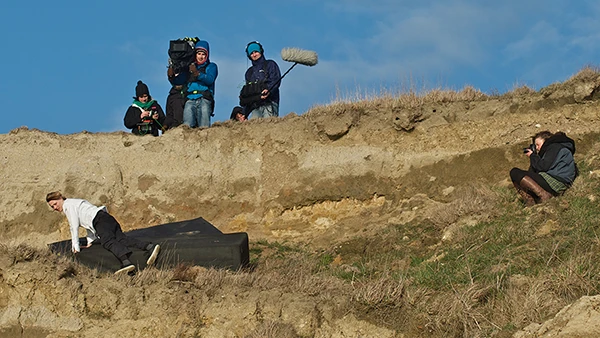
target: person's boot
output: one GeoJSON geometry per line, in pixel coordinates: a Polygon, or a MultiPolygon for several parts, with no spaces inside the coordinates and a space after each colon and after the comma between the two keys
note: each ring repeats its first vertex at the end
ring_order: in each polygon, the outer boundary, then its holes
{"type": "Polygon", "coordinates": [[[532,206],[536,204],[535,201],[534,197],[531,195],[523,188],[517,183],[513,181],[513,184],[519,195],[520,195],[524,202],[526,207],[528,207],[532,206]]]}
{"type": "Polygon", "coordinates": [[[528,176],[524,176],[519,185],[527,191],[529,191],[536,195],[539,199],[539,203],[544,202],[549,199],[553,197],[553,195],[549,192],[544,189],[539,185],[530,177],[528,176]]]}

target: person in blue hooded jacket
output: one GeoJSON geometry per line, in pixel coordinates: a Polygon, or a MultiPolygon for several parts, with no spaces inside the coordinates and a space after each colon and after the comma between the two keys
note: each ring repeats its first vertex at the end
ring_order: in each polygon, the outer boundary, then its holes
{"type": "Polygon", "coordinates": [[[183,114],[183,124],[193,127],[210,127],[210,119],[214,110],[214,94],[215,84],[218,74],[218,68],[216,64],[210,61],[209,54],[209,45],[207,41],[199,40],[195,46],[195,61],[189,67],[189,75],[186,93],[187,100],[185,103],[183,114]]]}
{"type": "Polygon", "coordinates": [[[281,74],[278,64],[273,60],[267,60],[264,55],[264,50],[262,45],[258,41],[254,41],[247,44],[246,51],[246,55],[252,61],[252,66],[248,68],[245,74],[245,80],[247,84],[259,82],[263,82],[266,89],[263,89],[260,97],[260,101],[249,107],[244,107],[244,111],[246,116],[250,115],[250,118],[279,117],[279,103],[280,101],[279,88],[281,80],[281,74]]]}
{"type": "Polygon", "coordinates": [[[524,149],[524,154],[529,157],[530,165],[528,172],[518,168],[513,168],[510,172],[511,179],[517,191],[524,201],[527,206],[531,206],[537,203],[543,202],[554,196],[558,196],[568,189],[573,183],[578,174],[578,170],[573,156],[575,153],[575,141],[568,137],[562,132],[558,132],[553,134],[549,131],[543,131],[536,134],[531,138],[533,142],[532,147],[524,149]]]}

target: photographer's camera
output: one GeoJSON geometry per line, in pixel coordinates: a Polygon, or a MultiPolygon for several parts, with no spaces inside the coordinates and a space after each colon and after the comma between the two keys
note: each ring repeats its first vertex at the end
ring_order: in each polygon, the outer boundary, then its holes
{"type": "Polygon", "coordinates": [[[158,113],[156,109],[153,109],[149,111],[149,115],[144,117],[142,120],[144,121],[142,122],[152,122],[154,119],[154,115],[158,113]]]}
{"type": "Polygon", "coordinates": [[[527,153],[528,150],[530,150],[534,153],[536,153],[536,148],[535,144],[530,144],[527,148],[523,148],[523,153],[527,153]]]}

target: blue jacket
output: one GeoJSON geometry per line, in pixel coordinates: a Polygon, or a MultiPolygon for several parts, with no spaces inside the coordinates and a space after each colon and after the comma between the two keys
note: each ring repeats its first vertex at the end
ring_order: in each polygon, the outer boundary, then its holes
{"type": "MultiPolygon", "coordinates": [[[[218,73],[218,69],[217,64],[210,62],[209,55],[208,53],[206,62],[203,65],[195,64],[200,73],[196,78],[193,78],[191,74],[189,80],[187,88],[187,99],[197,99],[204,96],[203,92],[209,91],[212,96],[210,99],[214,101],[215,83],[218,73]]],[[[210,51],[208,41],[201,40],[196,43],[196,47],[204,47],[209,53],[210,51]]]]}
{"type": "Polygon", "coordinates": [[[270,92],[270,94],[265,101],[271,101],[279,104],[280,97],[279,92],[280,81],[281,75],[280,70],[276,62],[272,60],[266,60],[263,54],[258,60],[252,62],[252,66],[246,71],[245,76],[246,83],[250,83],[262,81],[265,81],[267,88],[273,87],[270,92]]]}

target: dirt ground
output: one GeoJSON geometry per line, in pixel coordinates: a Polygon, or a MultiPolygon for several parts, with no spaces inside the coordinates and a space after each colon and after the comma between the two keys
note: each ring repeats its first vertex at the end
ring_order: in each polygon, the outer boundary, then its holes
{"type": "MultiPolygon", "coordinates": [[[[392,104],[342,105],[315,108],[300,116],[291,113],[283,118],[219,123],[207,129],[176,128],[159,137],[140,137],[122,132],[61,135],[22,127],[0,136],[0,191],[0,231],[5,244],[23,243],[42,249],[48,243],[69,238],[65,217],[51,211],[43,199],[48,191],[61,190],[66,197],[82,198],[105,206],[129,230],[202,216],[224,232],[248,232],[251,243],[263,240],[301,244],[317,250],[383,230],[390,222],[405,221],[427,214],[427,205],[452,201],[454,190],[478,181],[490,186],[507,185],[509,168],[528,166],[521,149],[529,144],[531,135],[541,130],[564,131],[577,142],[579,153],[584,154],[600,133],[598,91],[600,80],[593,78],[550,86],[537,92],[489,97],[478,100],[428,103],[408,108],[392,104]]],[[[138,285],[122,290],[122,281],[98,276],[78,279],[60,278],[65,268],[60,261],[38,262],[19,261],[6,255],[0,257],[0,337],[86,337],[167,336],[240,337],[267,319],[288,323],[302,337],[396,337],[396,332],[338,311],[345,300],[335,298],[335,294],[307,296],[280,290],[251,291],[241,286],[209,295],[186,289],[184,285],[138,285]],[[199,316],[206,320],[190,332],[188,320],[199,316]],[[129,300],[126,304],[118,302],[121,297],[129,300]]]]}

